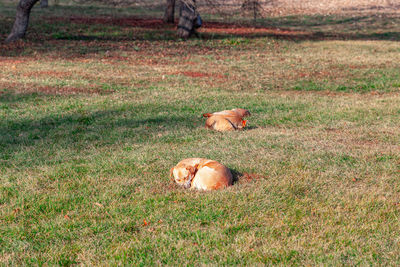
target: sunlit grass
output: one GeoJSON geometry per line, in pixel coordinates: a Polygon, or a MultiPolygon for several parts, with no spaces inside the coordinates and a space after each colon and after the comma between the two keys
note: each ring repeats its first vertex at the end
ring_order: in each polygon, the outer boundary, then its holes
{"type": "MultiPolygon", "coordinates": [[[[11,265],[33,265],[40,264],[130,265],[234,265],[276,264],[287,265],[394,265],[399,261],[399,176],[400,108],[399,43],[387,40],[309,40],[295,41],[267,36],[250,37],[205,34],[202,40],[194,39],[184,42],[175,38],[173,26],[166,31],[127,26],[59,22],[50,25],[36,17],[26,40],[12,45],[1,45],[0,62],[0,263],[11,265]],[[238,180],[231,188],[217,192],[194,192],[179,188],[169,180],[169,168],[186,157],[204,157],[218,160],[232,170],[238,180]],[[245,131],[222,133],[204,130],[201,114],[236,107],[248,108],[253,114],[245,131]]],[[[7,25],[13,15],[6,10],[1,12],[0,25],[7,25]]],[[[83,8],[65,7],[64,11],[73,16],[83,8]]],[[[105,9],[93,9],[89,12],[92,17],[103,15],[105,9]]],[[[1,27],[1,37],[6,35],[6,29],[1,27]]]]}

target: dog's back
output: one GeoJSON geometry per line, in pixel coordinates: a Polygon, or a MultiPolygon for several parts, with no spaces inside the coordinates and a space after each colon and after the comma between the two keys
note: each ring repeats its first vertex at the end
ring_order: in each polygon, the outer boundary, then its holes
{"type": "Polygon", "coordinates": [[[248,110],[237,108],[238,109],[227,110],[211,113],[204,113],[203,116],[207,118],[205,126],[209,129],[213,129],[219,131],[229,131],[243,129],[246,125],[247,120],[243,120],[243,117],[250,116],[250,112],[248,110]]]}
{"type": "Polygon", "coordinates": [[[198,170],[193,180],[192,184],[192,188],[204,190],[216,190],[228,187],[230,185],[231,185],[233,180],[232,175],[229,169],[216,161],[208,160],[202,164],[198,165],[198,170]]]}
{"type": "Polygon", "coordinates": [[[251,116],[251,114],[248,110],[240,108],[235,108],[237,109],[228,110],[224,110],[219,112],[209,113],[204,113],[203,116],[205,117],[209,117],[215,115],[235,116],[239,116],[241,118],[248,116],[251,116]]]}
{"type": "Polygon", "coordinates": [[[206,128],[213,129],[219,131],[229,131],[241,129],[246,126],[246,121],[241,119],[239,116],[235,115],[215,115],[211,116],[207,119],[205,124],[206,128]]]}
{"type": "Polygon", "coordinates": [[[240,108],[237,108],[232,110],[233,111],[242,118],[247,116],[251,116],[251,112],[250,114],[249,110],[244,109],[240,108]]]}

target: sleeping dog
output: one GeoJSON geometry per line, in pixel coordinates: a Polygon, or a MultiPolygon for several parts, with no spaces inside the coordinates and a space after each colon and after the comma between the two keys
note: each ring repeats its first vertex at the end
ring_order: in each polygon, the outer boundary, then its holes
{"type": "Polygon", "coordinates": [[[239,130],[243,129],[246,125],[247,120],[243,120],[243,117],[251,115],[249,111],[241,108],[236,108],[238,109],[226,110],[222,111],[213,113],[204,113],[202,117],[207,117],[206,124],[205,122],[205,127],[209,129],[213,129],[219,131],[224,131],[239,130]]]}
{"type": "Polygon", "coordinates": [[[170,177],[173,177],[175,182],[179,185],[183,186],[188,189],[189,188],[203,190],[213,190],[225,188],[230,185],[232,185],[233,178],[231,173],[229,169],[216,161],[202,158],[189,158],[181,161],[174,167],[170,171],[170,177]]]}

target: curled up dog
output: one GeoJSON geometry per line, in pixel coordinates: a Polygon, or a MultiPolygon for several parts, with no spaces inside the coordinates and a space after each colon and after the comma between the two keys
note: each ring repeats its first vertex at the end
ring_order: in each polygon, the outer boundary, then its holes
{"type": "Polygon", "coordinates": [[[177,184],[189,189],[209,190],[213,190],[222,189],[232,185],[233,179],[232,175],[229,169],[223,165],[216,161],[202,158],[189,158],[181,161],[174,167],[170,171],[170,177],[172,177],[177,184]]]}
{"type": "Polygon", "coordinates": [[[222,111],[213,113],[204,113],[202,117],[207,117],[205,125],[206,128],[215,130],[220,131],[224,131],[241,130],[246,126],[247,120],[244,120],[243,118],[251,115],[249,111],[241,108],[236,108],[238,109],[226,110],[222,111]]]}

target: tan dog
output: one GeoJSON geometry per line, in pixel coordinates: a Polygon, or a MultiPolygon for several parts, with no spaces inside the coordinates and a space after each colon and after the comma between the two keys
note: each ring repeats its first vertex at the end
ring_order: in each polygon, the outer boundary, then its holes
{"type": "Polygon", "coordinates": [[[208,117],[212,116],[213,115],[223,115],[234,116],[238,116],[242,118],[247,116],[251,116],[250,112],[248,110],[240,108],[236,108],[236,109],[220,111],[221,112],[207,113],[203,114],[203,116],[208,117]]]}
{"type": "Polygon", "coordinates": [[[213,129],[219,131],[225,131],[238,130],[243,129],[246,125],[247,120],[243,120],[243,117],[251,115],[249,111],[241,108],[236,108],[238,109],[226,110],[222,111],[213,113],[204,113],[202,117],[208,117],[205,124],[206,128],[213,129]]]}
{"type": "Polygon", "coordinates": [[[212,190],[221,189],[231,185],[233,180],[232,175],[229,169],[216,161],[202,158],[189,158],[181,161],[174,167],[170,171],[170,177],[173,177],[175,182],[180,185],[184,186],[186,188],[190,188],[204,190],[212,190]]]}

